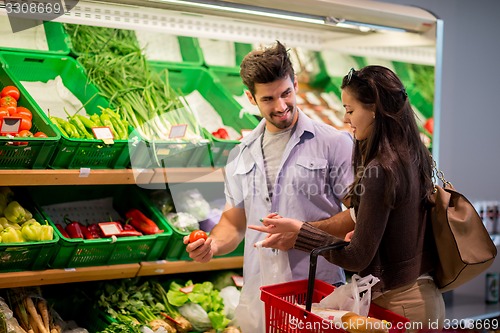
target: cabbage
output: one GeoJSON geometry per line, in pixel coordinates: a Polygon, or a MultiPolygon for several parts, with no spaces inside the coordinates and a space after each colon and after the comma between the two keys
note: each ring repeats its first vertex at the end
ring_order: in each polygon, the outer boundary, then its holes
{"type": "Polygon", "coordinates": [[[179,308],[179,311],[183,317],[184,317],[192,324],[194,329],[198,331],[203,331],[208,330],[212,328],[212,324],[209,318],[207,312],[198,304],[189,302],[179,308]]]}
{"type": "Polygon", "coordinates": [[[171,189],[173,192],[173,197],[175,206],[177,212],[185,212],[191,214],[198,221],[204,220],[208,217],[211,210],[210,204],[208,203],[197,189],[188,190],[181,192],[176,192],[171,189]]]}
{"type": "Polygon", "coordinates": [[[234,312],[239,302],[240,296],[240,291],[234,286],[227,286],[220,291],[219,296],[222,297],[224,304],[224,313],[227,318],[231,320],[234,319],[234,312]]]}
{"type": "Polygon", "coordinates": [[[176,229],[182,232],[189,232],[200,229],[199,224],[197,219],[190,214],[188,213],[178,212],[180,213],[171,213],[167,214],[167,218],[172,224],[176,229]]]}

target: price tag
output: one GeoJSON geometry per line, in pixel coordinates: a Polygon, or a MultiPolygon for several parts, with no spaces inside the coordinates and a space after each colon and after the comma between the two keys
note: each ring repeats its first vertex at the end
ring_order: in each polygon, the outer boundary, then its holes
{"type": "Polygon", "coordinates": [[[242,129],[241,132],[242,138],[246,137],[248,135],[252,132],[252,130],[246,129],[242,129]]]}
{"type": "Polygon", "coordinates": [[[109,127],[93,127],[92,130],[95,138],[98,139],[102,140],[106,144],[113,144],[114,142],[114,137],[109,127]]]}
{"type": "Polygon", "coordinates": [[[90,175],[91,169],[89,168],[82,168],[84,167],[80,168],[79,177],[84,178],[88,177],[90,175]]]}
{"type": "Polygon", "coordinates": [[[173,138],[183,138],[185,135],[187,128],[188,125],[186,124],[181,124],[177,125],[174,125],[172,126],[169,134],[168,137],[172,139],[173,138]]]}
{"type": "Polygon", "coordinates": [[[22,118],[20,117],[4,117],[2,122],[0,119],[1,124],[0,129],[0,134],[15,134],[19,132],[20,127],[22,118]]]}
{"type": "Polygon", "coordinates": [[[236,287],[242,287],[244,283],[243,278],[242,276],[232,275],[234,276],[231,276],[236,287]]]}
{"type": "Polygon", "coordinates": [[[117,222],[100,222],[98,224],[102,231],[105,236],[109,236],[113,235],[120,234],[121,230],[119,229],[118,224],[117,222]]]}

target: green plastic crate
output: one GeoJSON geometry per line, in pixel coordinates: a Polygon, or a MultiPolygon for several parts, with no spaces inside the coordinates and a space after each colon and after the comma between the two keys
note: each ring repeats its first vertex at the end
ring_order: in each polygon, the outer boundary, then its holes
{"type": "MultiPolygon", "coordinates": [[[[179,142],[173,141],[158,140],[150,141],[140,139],[129,143],[130,163],[130,167],[135,169],[146,168],[171,168],[194,167],[212,167],[209,143],[209,139],[203,139],[199,142],[195,143],[185,140],[179,142]]],[[[139,138],[141,136],[134,131],[131,134],[135,137],[139,138]]]]}
{"type": "MultiPolygon", "coordinates": [[[[258,122],[254,117],[248,114],[244,114],[242,118],[239,117],[241,107],[210,72],[206,69],[201,67],[193,67],[178,65],[168,65],[152,64],[153,69],[161,71],[167,68],[171,86],[175,89],[180,89],[183,94],[187,95],[196,90],[208,101],[222,118],[224,125],[233,127],[237,131],[244,129],[253,129],[257,126],[258,122]]],[[[205,134],[211,141],[210,147],[214,166],[219,167],[226,165],[228,154],[232,148],[239,144],[239,140],[223,140],[215,138],[212,134],[205,130],[205,134]]]]}
{"type": "MultiPolygon", "coordinates": [[[[159,60],[152,59],[149,61],[153,63],[176,64],[180,63],[184,65],[201,66],[203,65],[203,55],[200,47],[197,38],[190,37],[184,36],[177,36],[178,41],[182,59],[182,62],[159,60]]],[[[164,51],[168,53],[168,50],[164,51]]]]}
{"type": "Polygon", "coordinates": [[[253,50],[253,45],[248,43],[244,43],[234,42],[235,58],[235,66],[223,66],[215,65],[208,63],[205,57],[203,49],[200,47],[203,58],[204,66],[210,69],[219,70],[224,70],[239,71],[240,70],[239,66],[244,58],[249,52],[253,50]]]}
{"type": "MultiPolygon", "coordinates": [[[[53,240],[35,242],[13,243],[0,243],[0,272],[26,271],[35,270],[48,269],[50,261],[57,251],[56,243],[57,245],[59,238],[58,234],[54,231],[54,236],[53,240]]],[[[33,206],[31,200],[29,199],[23,194],[22,196],[16,195],[15,199],[25,208],[29,210],[33,216],[39,223],[43,224],[45,219],[41,213],[33,206]]]]}
{"type": "MultiPolygon", "coordinates": [[[[39,81],[46,82],[60,75],[66,87],[82,102],[88,115],[101,113],[99,106],[108,108],[109,102],[98,94],[98,90],[93,84],[89,83],[81,65],[69,56],[65,56],[2,52],[0,58],[13,78],[15,83],[26,97],[36,108],[38,112],[46,116],[44,112],[36,102],[32,96],[28,95],[25,88],[21,86],[20,81],[39,81]]],[[[67,168],[72,169],[85,167],[97,169],[105,169],[114,168],[119,169],[126,168],[129,164],[129,157],[128,140],[115,140],[113,144],[104,144],[102,140],[92,139],[80,139],[70,138],[64,135],[52,123],[53,127],[60,137],[58,146],[52,158],[48,164],[51,168],[58,169],[67,168]]]]}
{"type": "MultiPolygon", "coordinates": [[[[22,106],[32,111],[32,125],[31,132],[34,133],[41,131],[47,134],[48,138],[37,138],[33,137],[23,138],[11,138],[4,136],[0,136],[0,169],[42,169],[46,168],[52,156],[56,151],[60,137],[58,131],[46,116],[36,108],[32,100],[22,91],[18,102],[18,106],[22,106]]],[[[14,81],[12,76],[8,71],[3,61],[0,70],[0,90],[5,86],[11,85],[19,87],[18,83],[14,81]]]]}
{"type": "MultiPolygon", "coordinates": [[[[162,258],[172,261],[179,260],[190,260],[189,255],[185,250],[186,246],[183,242],[184,236],[190,235],[190,232],[184,232],[180,231],[174,227],[170,221],[166,218],[158,207],[154,203],[149,197],[150,193],[146,190],[140,191],[141,200],[145,201],[151,208],[152,213],[155,221],[162,221],[168,225],[172,231],[172,236],[168,245],[165,249],[164,253],[162,254],[162,258]]],[[[216,257],[225,257],[242,256],[244,251],[244,241],[242,241],[235,250],[228,254],[216,257]]]]}
{"type": "MultiPolygon", "coordinates": [[[[153,214],[153,207],[143,200],[135,186],[123,185],[108,186],[98,185],[93,186],[79,187],[77,191],[69,191],[65,186],[43,186],[30,188],[30,193],[39,206],[41,212],[51,225],[63,222],[55,220],[54,213],[50,216],[43,207],[56,204],[88,200],[94,200],[113,197],[113,208],[122,218],[128,209],[137,208],[154,221],[164,232],[159,234],[128,237],[118,237],[115,242],[112,238],[104,238],[88,240],[84,239],[70,239],[63,236],[56,230],[59,237],[56,254],[50,264],[54,268],[67,268],[118,264],[137,263],[144,261],[154,261],[160,259],[172,235],[172,228],[162,220],[156,219],[153,214]]],[[[78,216],[92,214],[94,207],[81,206],[77,208],[68,204],[68,217],[73,220],[78,220],[78,216]]],[[[105,221],[109,221],[109,216],[98,216],[94,219],[105,221]]]]}
{"type": "MultiPolygon", "coordinates": [[[[7,46],[3,46],[0,40],[0,50],[15,51],[35,53],[65,55],[69,54],[70,50],[68,43],[68,36],[62,24],[57,22],[45,21],[43,24],[47,40],[48,50],[40,50],[29,48],[15,48],[7,46]]],[[[4,34],[0,39],[7,38],[4,34]]],[[[10,38],[15,38],[14,32],[10,38]]]]}

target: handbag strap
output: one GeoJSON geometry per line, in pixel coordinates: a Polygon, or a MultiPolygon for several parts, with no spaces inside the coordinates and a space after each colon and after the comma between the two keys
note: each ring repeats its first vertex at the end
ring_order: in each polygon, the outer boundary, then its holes
{"type": "Polygon", "coordinates": [[[443,186],[450,185],[448,186],[452,186],[451,182],[447,181],[445,178],[444,173],[443,171],[438,169],[436,161],[431,156],[432,162],[432,178],[434,186],[434,193],[438,190],[436,189],[437,183],[437,178],[442,182],[443,186]]]}

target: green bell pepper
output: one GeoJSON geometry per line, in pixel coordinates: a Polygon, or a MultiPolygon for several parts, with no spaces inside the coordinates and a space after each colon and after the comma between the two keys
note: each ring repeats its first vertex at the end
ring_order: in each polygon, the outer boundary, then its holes
{"type": "Polygon", "coordinates": [[[9,202],[13,200],[14,194],[10,187],[6,186],[0,186],[0,195],[5,197],[7,200],[7,202],[9,202]]]}
{"type": "Polygon", "coordinates": [[[10,222],[19,223],[24,222],[26,219],[26,213],[24,208],[16,201],[11,201],[7,206],[4,211],[4,215],[10,222]]]}
{"type": "Polygon", "coordinates": [[[41,225],[40,230],[40,241],[45,241],[54,239],[53,238],[54,231],[53,227],[47,224],[45,225],[41,225]]]}
{"type": "Polygon", "coordinates": [[[21,230],[17,230],[11,227],[6,227],[0,234],[3,243],[12,243],[25,242],[25,241],[22,235],[21,230]]]}
{"type": "Polygon", "coordinates": [[[0,225],[4,228],[8,227],[9,225],[9,221],[4,217],[0,217],[0,225]]]}
{"type": "Polygon", "coordinates": [[[42,227],[40,223],[33,219],[26,221],[22,226],[21,231],[23,238],[27,240],[28,241],[37,241],[41,240],[41,227],[42,227]]]}

